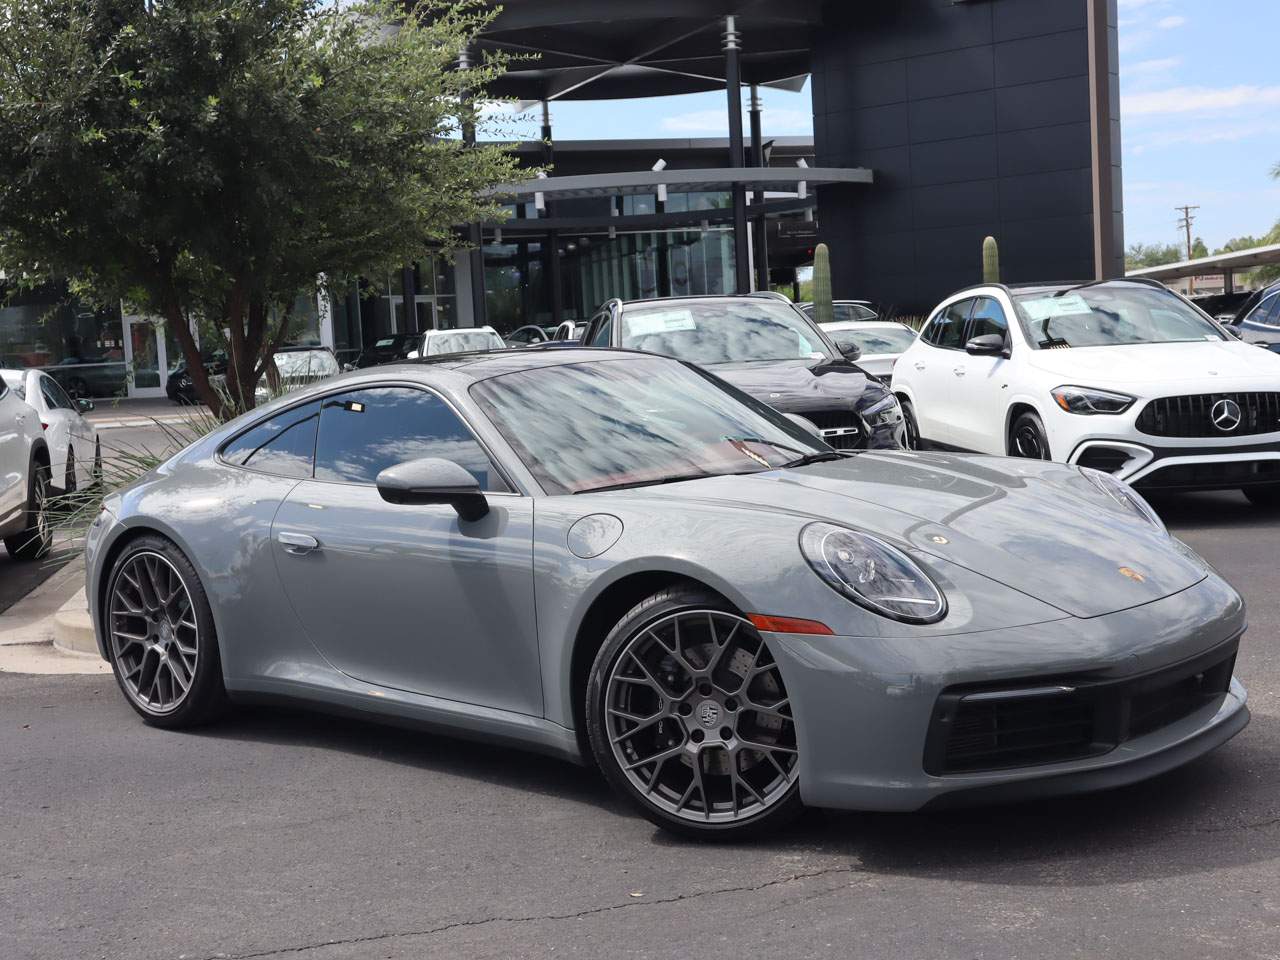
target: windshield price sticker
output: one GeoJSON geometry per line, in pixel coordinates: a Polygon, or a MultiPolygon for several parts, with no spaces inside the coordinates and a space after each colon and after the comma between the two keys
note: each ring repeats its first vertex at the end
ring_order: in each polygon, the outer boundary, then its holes
{"type": "Polygon", "coordinates": [[[1067,316],[1092,313],[1091,308],[1079,294],[1069,293],[1058,297],[1051,296],[1039,298],[1020,300],[1020,305],[1032,320],[1041,320],[1067,316]]]}
{"type": "Polygon", "coordinates": [[[666,310],[649,312],[636,316],[626,318],[628,334],[634,337],[678,331],[692,331],[698,328],[690,310],[666,310]]]}

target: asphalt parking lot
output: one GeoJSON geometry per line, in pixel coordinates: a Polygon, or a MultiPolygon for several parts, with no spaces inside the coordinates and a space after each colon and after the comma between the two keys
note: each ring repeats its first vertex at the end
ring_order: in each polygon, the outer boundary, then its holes
{"type": "Polygon", "coordinates": [[[632,814],[587,770],[519,753],[301,712],[248,710],[197,734],[163,733],[141,725],[108,678],[0,676],[0,958],[276,958],[770,957],[1055,958],[1061,957],[1278,958],[1280,948],[1280,514],[1262,514],[1235,493],[1193,495],[1157,503],[1170,525],[1235,583],[1251,605],[1251,624],[1236,668],[1251,694],[1252,724],[1228,746],[1180,771],[1135,787],[1087,798],[924,815],[867,815],[812,811],[786,833],[759,845],[699,846],[672,840],[632,814]]]}

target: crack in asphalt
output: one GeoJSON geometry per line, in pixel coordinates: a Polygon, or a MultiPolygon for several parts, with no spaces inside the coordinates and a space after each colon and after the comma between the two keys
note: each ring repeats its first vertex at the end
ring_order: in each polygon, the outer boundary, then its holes
{"type": "Polygon", "coordinates": [[[252,960],[296,954],[328,947],[345,946],[407,938],[431,936],[461,928],[481,926],[494,923],[525,923],[529,922],[571,920],[637,907],[665,905],[712,896],[736,893],[750,893],[799,881],[840,874],[860,873],[860,868],[851,864],[780,877],[758,884],[715,888],[651,900],[639,899],[567,913],[520,916],[498,916],[456,921],[426,929],[365,935],[239,954],[213,954],[201,960],[252,960]]]}

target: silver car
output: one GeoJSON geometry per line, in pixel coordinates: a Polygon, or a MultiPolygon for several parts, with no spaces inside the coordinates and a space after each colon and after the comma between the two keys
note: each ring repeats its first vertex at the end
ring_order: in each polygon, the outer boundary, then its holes
{"type": "Polygon", "coordinates": [[[799,424],[693,366],[661,356],[569,348],[499,353],[379,367],[342,376],[277,400],[199,441],[108,502],[87,540],[87,588],[100,646],[129,704],[151,725],[177,728],[209,720],[236,699],[270,699],[354,711],[593,764],[646,816],[661,826],[695,836],[746,834],[782,823],[802,805],[907,811],[950,802],[1038,796],[1126,784],[1178,766],[1227,741],[1248,723],[1245,692],[1232,673],[1246,612],[1236,592],[1166,529],[1139,495],[1106,475],[1055,463],[890,451],[839,454],[799,424]]]}

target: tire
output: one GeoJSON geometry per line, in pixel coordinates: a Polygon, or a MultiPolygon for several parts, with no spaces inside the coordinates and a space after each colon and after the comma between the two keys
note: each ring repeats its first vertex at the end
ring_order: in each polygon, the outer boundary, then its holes
{"type": "Polygon", "coordinates": [[[186,728],[210,722],[222,714],[228,706],[214,624],[206,593],[192,564],[170,540],[148,533],[130,542],[112,564],[103,609],[103,629],[112,670],[128,704],[150,725],[168,729],[186,728]]]}
{"type": "Polygon", "coordinates": [[[588,735],[594,758],[612,786],[653,823],[667,831],[700,840],[736,840],[768,833],[791,821],[802,809],[798,782],[799,759],[794,720],[779,670],[759,632],[720,598],[702,589],[679,587],[658,592],[631,609],[610,632],[595,659],[587,685],[585,708],[588,735]]]}
{"type": "Polygon", "coordinates": [[[1243,488],[1242,491],[1253,505],[1265,509],[1273,509],[1280,508],[1280,484],[1262,484],[1243,488]]]}
{"type": "Polygon", "coordinates": [[[4,540],[7,551],[16,560],[35,560],[47,553],[52,544],[52,533],[49,514],[49,497],[50,471],[48,466],[33,461],[30,468],[25,528],[21,532],[4,540]]]}
{"type": "Polygon", "coordinates": [[[904,425],[904,433],[903,448],[909,450],[919,450],[923,449],[917,421],[911,401],[900,397],[900,405],[903,411],[904,425]]]}
{"type": "Polygon", "coordinates": [[[74,493],[77,489],[77,482],[75,470],[75,459],[73,446],[69,444],[67,454],[64,481],[62,492],[63,495],[74,493]]]}
{"type": "Polygon", "coordinates": [[[1040,417],[1034,412],[1027,411],[1020,414],[1014,421],[1010,430],[1009,443],[1009,456],[1047,461],[1052,459],[1049,442],[1040,417]]]}

